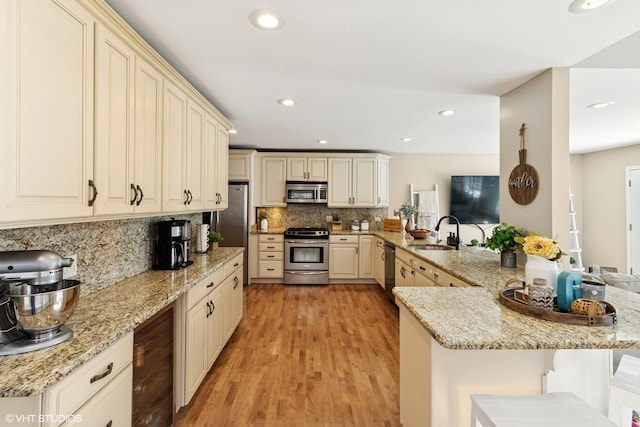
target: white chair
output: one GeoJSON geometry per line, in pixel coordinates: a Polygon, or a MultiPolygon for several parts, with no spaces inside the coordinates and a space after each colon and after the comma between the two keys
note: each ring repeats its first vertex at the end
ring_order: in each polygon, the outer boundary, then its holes
{"type": "Polygon", "coordinates": [[[508,396],[481,394],[472,395],[471,427],[481,426],[487,427],[631,427],[633,413],[637,416],[640,411],[640,359],[627,355],[623,355],[617,370],[611,381],[608,417],[599,412],[572,393],[560,392],[529,396],[508,396]]]}

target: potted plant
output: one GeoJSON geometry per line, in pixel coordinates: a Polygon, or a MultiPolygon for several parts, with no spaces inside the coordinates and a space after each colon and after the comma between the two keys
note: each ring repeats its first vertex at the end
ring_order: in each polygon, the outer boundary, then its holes
{"type": "Polygon", "coordinates": [[[411,231],[413,228],[413,222],[414,216],[418,211],[417,207],[413,205],[409,202],[404,202],[406,203],[402,204],[399,210],[403,218],[407,221],[405,229],[407,231],[411,231]]]}
{"type": "Polygon", "coordinates": [[[494,228],[491,236],[488,238],[485,246],[491,249],[500,251],[501,255],[501,265],[505,267],[516,268],[516,259],[514,249],[521,247],[516,238],[528,236],[527,230],[520,228],[516,228],[513,226],[503,222],[494,228]]]}
{"type": "Polygon", "coordinates": [[[221,233],[216,231],[210,231],[208,235],[208,239],[210,243],[210,248],[217,248],[218,246],[219,241],[223,240],[221,233]]]}

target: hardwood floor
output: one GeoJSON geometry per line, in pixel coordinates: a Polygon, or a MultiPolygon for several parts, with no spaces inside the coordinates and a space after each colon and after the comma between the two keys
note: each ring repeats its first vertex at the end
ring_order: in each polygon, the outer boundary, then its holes
{"type": "Polygon", "coordinates": [[[175,423],[177,427],[198,426],[399,426],[399,341],[398,310],[389,300],[378,285],[291,286],[258,284],[245,287],[245,312],[241,323],[189,405],[178,412],[175,423]]]}

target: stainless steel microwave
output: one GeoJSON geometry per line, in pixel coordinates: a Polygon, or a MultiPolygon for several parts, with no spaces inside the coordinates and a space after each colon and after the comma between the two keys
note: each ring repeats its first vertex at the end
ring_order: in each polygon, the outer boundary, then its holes
{"type": "Polygon", "coordinates": [[[327,203],[327,192],[328,186],[326,182],[286,182],[286,203],[327,203]]]}

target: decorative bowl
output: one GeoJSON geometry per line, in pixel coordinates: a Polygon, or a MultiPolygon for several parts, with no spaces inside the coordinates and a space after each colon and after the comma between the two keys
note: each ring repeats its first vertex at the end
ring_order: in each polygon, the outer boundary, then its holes
{"type": "Polygon", "coordinates": [[[408,232],[414,239],[426,239],[426,238],[431,231],[432,230],[422,229],[415,229],[408,232]]]}

